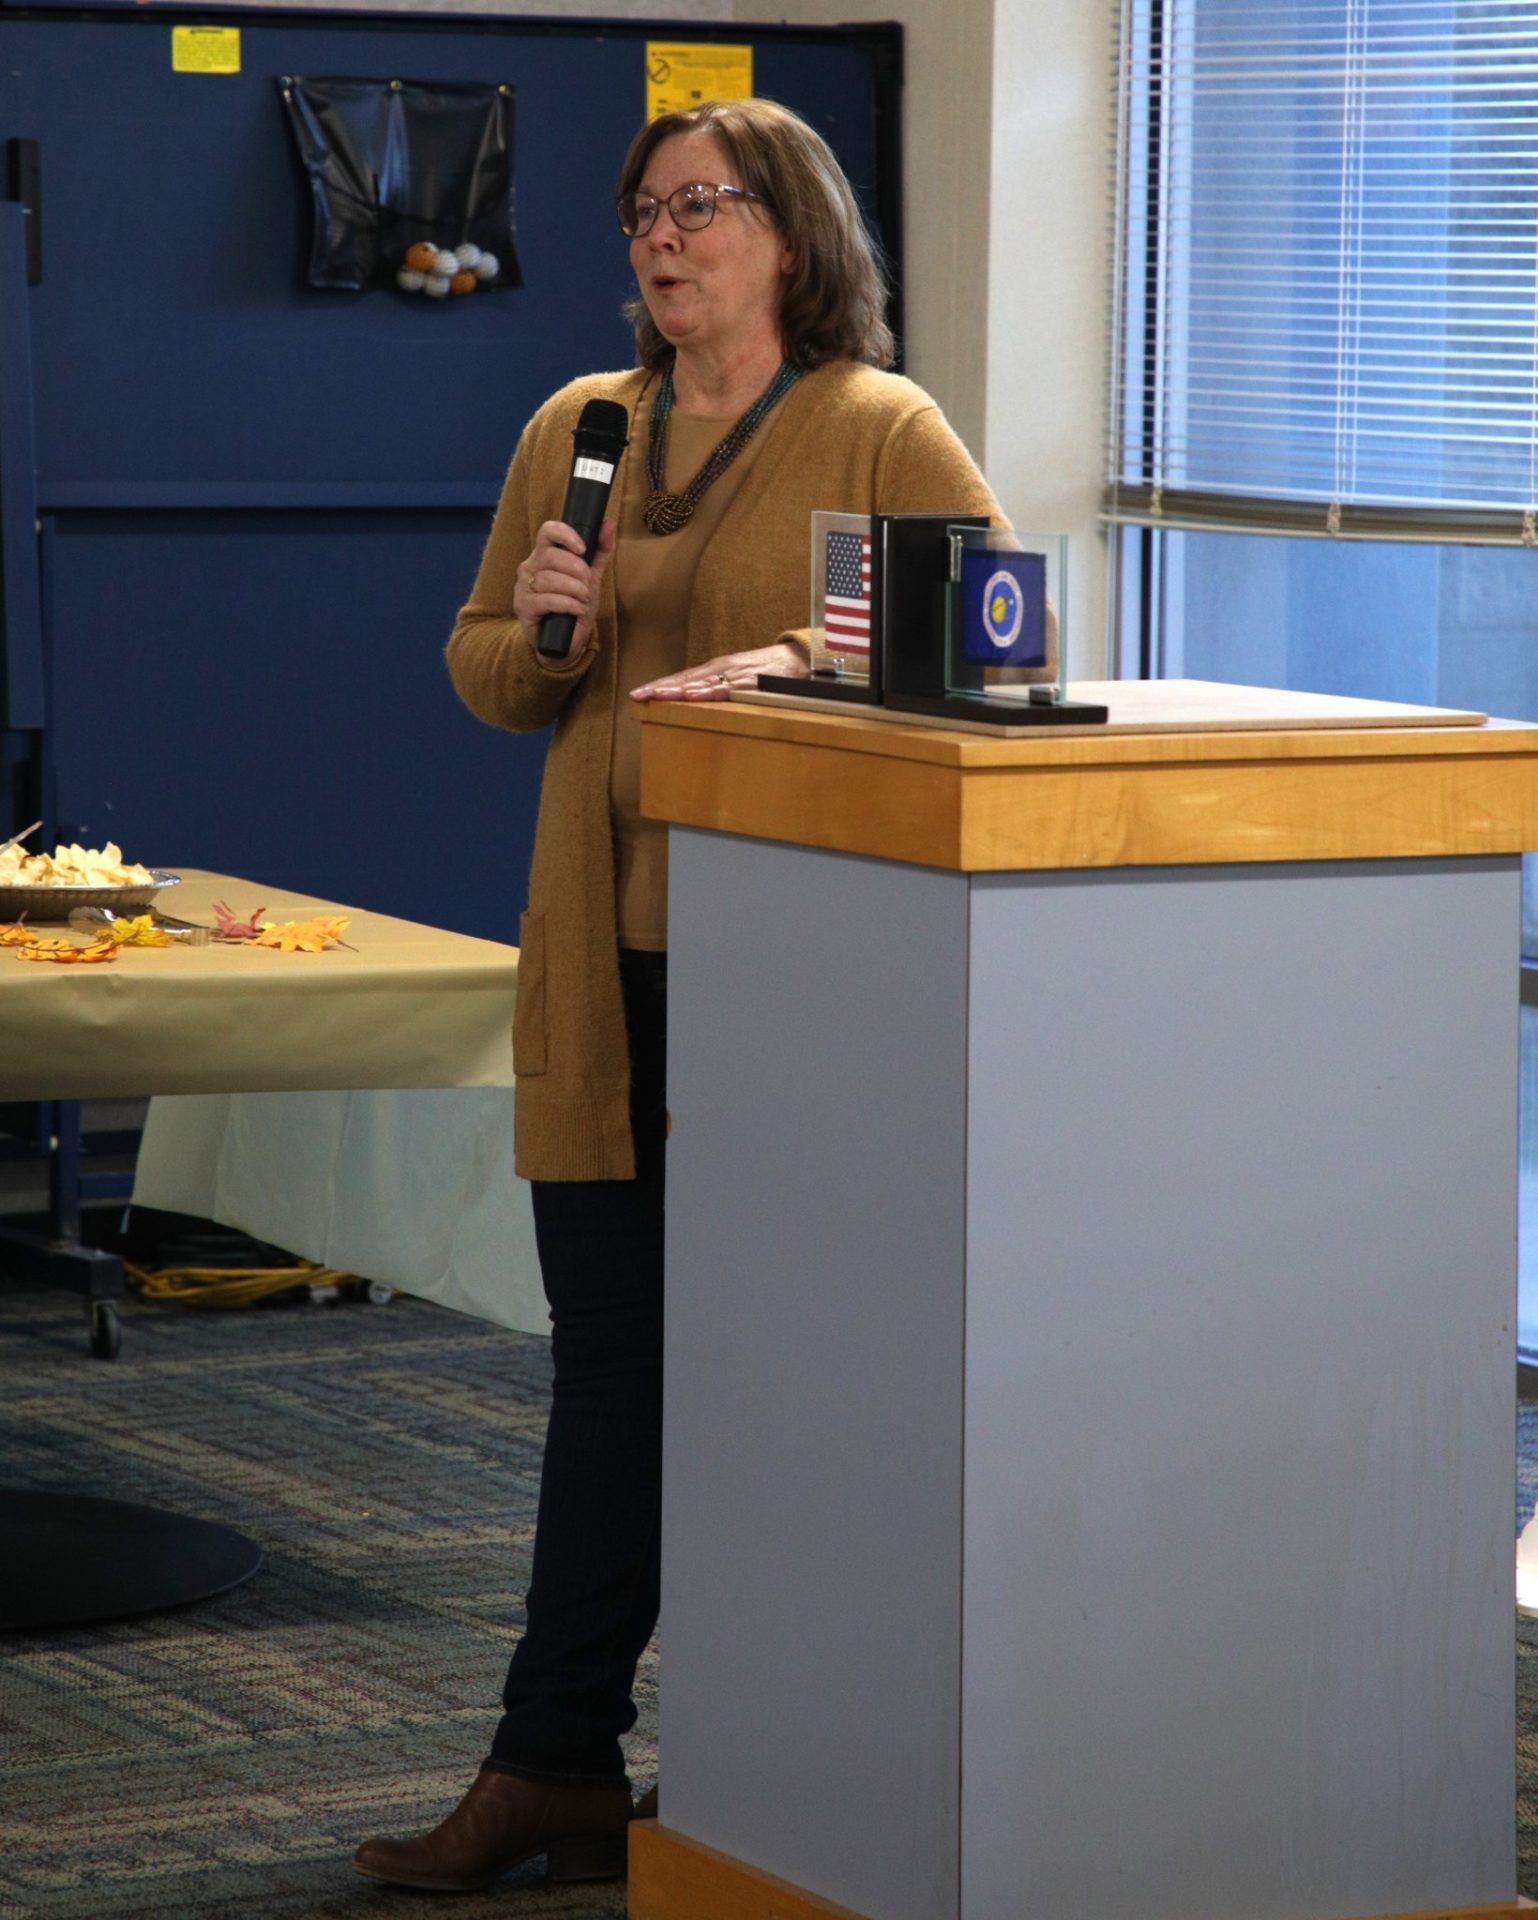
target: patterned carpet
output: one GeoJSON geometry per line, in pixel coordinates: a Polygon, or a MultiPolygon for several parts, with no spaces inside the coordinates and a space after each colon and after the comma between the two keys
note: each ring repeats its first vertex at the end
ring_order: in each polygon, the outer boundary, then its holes
{"type": "MultiPolygon", "coordinates": [[[[506,1915],[516,1879],[451,1902],[369,1884],[352,1874],[349,1855],[366,1833],[418,1831],[458,1800],[486,1747],[527,1574],[547,1392],[548,1344],[400,1297],[387,1306],[279,1307],[220,1312],[127,1305],[121,1358],[108,1364],[87,1356],[81,1302],[70,1294],[0,1285],[0,1479],[10,1486],[87,1492],[157,1505],[234,1525],[266,1549],[265,1567],[247,1585],[200,1605],[116,1625],[0,1637],[0,1920],[417,1920],[506,1915]]],[[[624,1913],[621,1887],[530,1888],[511,1907],[530,1920],[613,1920],[624,1913]]],[[[655,1776],[655,1650],[645,1663],[629,1766],[638,1790],[655,1776]]]]}
{"type": "MultiPolygon", "coordinates": [[[[547,1385],[547,1346],[417,1302],[207,1312],[128,1305],[122,1358],[107,1364],[87,1356],[79,1301],[65,1294],[0,1284],[0,1476],[8,1485],[109,1494],[224,1521],[259,1540],[268,1558],[257,1578],[220,1599],[115,1626],[0,1636],[0,1920],[459,1920],[620,1920],[621,1888],[541,1888],[538,1867],[480,1897],[421,1897],[360,1881],[347,1864],[357,1840],[371,1831],[417,1831],[456,1801],[484,1749],[527,1571],[547,1385]]],[[[1538,1896],[1538,1621],[1517,1621],[1520,1885],[1538,1896]]],[[[655,1777],[655,1649],[645,1663],[629,1768],[638,1788],[655,1777]]],[[[1538,1405],[1522,1406],[1518,1434],[1518,1526],[1538,1503],[1538,1405]]]]}

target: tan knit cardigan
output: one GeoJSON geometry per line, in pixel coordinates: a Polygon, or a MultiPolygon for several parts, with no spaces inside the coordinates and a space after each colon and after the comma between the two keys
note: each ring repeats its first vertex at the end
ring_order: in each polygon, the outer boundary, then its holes
{"type": "MultiPolygon", "coordinates": [[[[605,574],[594,639],[577,661],[556,671],[540,662],[512,612],[516,568],[532,549],[539,524],[560,516],[572,458],[572,429],[586,400],[617,399],[633,416],[627,460],[645,459],[649,374],[634,371],[581,378],[554,395],[529,423],[516,450],[474,587],[448,642],[449,671],[460,697],[480,719],[518,732],[555,724],[545,764],[528,899],[520,924],[521,957],[514,1034],[516,1167],[521,1176],[544,1180],[621,1179],[635,1174],[628,1111],[628,1058],[618,968],[609,776],[617,702],[615,574],[622,552],[605,574]]],[[[984,479],[932,400],[905,378],[839,362],[804,376],[771,414],[760,450],[720,528],[701,556],[685,620],[688,663],[772,642],[805,627],[808,616],[810,516],[814,510],[999,512],[984,479]]]]}

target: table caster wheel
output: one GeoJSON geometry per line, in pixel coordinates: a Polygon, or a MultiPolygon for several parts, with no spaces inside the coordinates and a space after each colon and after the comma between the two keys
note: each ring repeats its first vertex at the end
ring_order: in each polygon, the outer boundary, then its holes
{"type": "Polygon", "coordinates": [[[115,1305],[106,1301],[95,1301],[88,1304],[90,1350],[97,1358],[112,1359],[118,1355],[121,1344],[121,1324],[115,1305]]]}

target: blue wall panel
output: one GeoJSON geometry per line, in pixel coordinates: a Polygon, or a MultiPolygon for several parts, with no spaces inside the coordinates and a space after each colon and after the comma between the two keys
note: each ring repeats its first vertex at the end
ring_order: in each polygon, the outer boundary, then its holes
{"type": "Polygon", "coordinates": [[[511,736],[477,722],[456,700],[442,662],[443,643],[481,549],[484,515],[440,514],[73,514],[60,524],[54,542],[53,746],[59,820],[95,845],[107,838],[159,864],[209,867],[512,941],[529,857],[545,736],[511,736]]]}
{"type": "MultiPolygon", "coordinates": [[[[643,115],[646,38],[751,40],[757,89],[797,107],[828,136],[896,255],[896,30],[730,29],[239,11],[8,9],[0,2],[0,136],[40,143],[45,271],[40,285],[0,293],[28,303],[44,542],[47,712],[36,781],[60,836],[118,840],[132,858],[223,869],[501,938],[513,937],[525,883],[544,742],[483,729],[456,704],[442,667],[442,644],[473,575],[501,478],[522,424],[543,398],[576,373],[630,363],[630,335],[618,312],[632,285],[611,198],[620,157],[643,115]],[[508,83],[514,88],[518,248],[525,286],[439,304],[386,291],[323,294],[304,286],[311,202],[283,112],[278,79],[286,73],[508,83]],[[240,29],[240,73],[174,72],[172,28],[214,20],[240,29]]],[[[30,784],[7,775],[6,812],[30,784]]]]}
{"type": "MultiPolygon", "coordinates": [[[[494,489],[531,407],[574,373],[629,364],[632,348],[619,308],[633,286],[611,199],[620,158],[643,115],[644,35],[436,29],[429,25],[299,23],[292,17],[238,14],[243,69],[237,76],[172,72],[172,19],[160,10],[82,19],[0,17],[0,132],[41,141],[47,271],[32,295],[43,495],[84,482],[473,481],[494,489]],[[282,112],[278,77],[287,72],[507,82],[514,86],[518,244],[526,286],[439,303],[386,290],[357,295],[306,288],[310,196],[282,112]]],[[[794,102],[836,139],[855,178],[874,182],[871,58],[864,46],[800,40],[758,52],[759,85],[794,102]]]]}

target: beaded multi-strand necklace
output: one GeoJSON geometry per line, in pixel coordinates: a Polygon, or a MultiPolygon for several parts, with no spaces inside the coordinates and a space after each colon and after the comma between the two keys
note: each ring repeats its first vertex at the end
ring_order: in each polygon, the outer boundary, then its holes
{"type": "Polygon", "coordinates": [[[772,381],[723,438],[680,494],[665,489],[666,444],[668,423],[674,404],[673,370],[671,364],[663,374],[650,411],[647,475],[650,492],[642,510],[647,529],[657,535],[668,535],[683,528],[692,517],[699,499],[740,453],[769,412],[800,378],[805,368],[788,362],[783,363],[772,381]]]}

